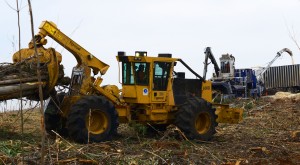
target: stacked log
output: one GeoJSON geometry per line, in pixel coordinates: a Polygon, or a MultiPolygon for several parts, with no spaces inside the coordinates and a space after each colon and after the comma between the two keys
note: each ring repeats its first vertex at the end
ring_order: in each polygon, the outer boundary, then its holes
{"type": "MultiPolygon", "coordinates": [[[[36,68],[36,66],[29,63],[9,64],[11,63],[3,63],[1,64],[0,65],[0,101],[18,98],[20,98],[21,91],[22,89],[22,97],[27,97],[31,96],[38,95],[38,84],[39,86],[36,68]]],[[[42,83],[43,89],[46,85],[46,83],[48,79],[47,67],[41,67],[42,73],[41,80],[42,78],[42,83]]]]}

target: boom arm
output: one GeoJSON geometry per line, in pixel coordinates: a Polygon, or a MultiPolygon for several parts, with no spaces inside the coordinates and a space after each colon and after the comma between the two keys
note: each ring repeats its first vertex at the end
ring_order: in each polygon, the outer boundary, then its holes
{"type": "Polygon", "coordinates": [[[206,56],[205,55],[204,68],[203,78],[206,79],[207,68],[208,64],[208,58],[210,59],[214,66],[215,72],[218,78],[219,76],[220,69],[211,51],[211,49],[212,48],[208,47],[204,50],[206,51],[204,52],[206,56]]]}
{"type": "Polygon", "coordinates": [[[276,60],[280,57],[282,53],[286,52],[287,53],[291,56],[293,56],[292,51],[287,48],[284,48],[278,52],[277,53],[274,59],[270,62],[268,64],[260,73],[258,76],[259,81],[260,80],[262,75],[267,71],[276,60]]]}
{"type": "Polygon", "coordinates": [[[108,65],[92,55],[91,53],[86,50],[59,30],[53,22],[45,21],[43,21],[39,28],[40,30],[38,34],[41,37],[36,37],[39,41],[36,42],[41,42],[41,44],[46,44],[46,40],[44,39],[47,35],[53,39],[69,51],[74,55],[77,61],[77,66],[79,66],[83,64],[91,68],[92,68],[93,72],[96,76],[100,71],[101,75],[105,74],[109,67],[109,65],[108,65]]]}

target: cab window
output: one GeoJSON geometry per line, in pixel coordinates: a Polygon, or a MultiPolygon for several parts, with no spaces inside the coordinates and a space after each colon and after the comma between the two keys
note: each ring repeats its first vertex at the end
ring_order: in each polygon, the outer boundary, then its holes
{"type": "Polygon", "coordinates": [[[137,85],[148,85],[149,83],[149,63],[141,62],[137,62],[139,63],[134,63],[135,72],[136,82],[137,85]]]}
{"type": "Polygon", "coordinates": [[[149,83],[149,67],[150,67],[149,63],[141,62],[135,63],[127,62],[123,62],[122,65],[122,83],[125,85],[148,85],[149,83]]]}
{"type": "Polygon", "coordinates": [[[133,85],[134,83],[134,77],[131,63],[129,62],[125,62],[123,63],[122,64],[122,83],[125,85],[133,85]]]}
{"type": "Polygon", "coordinates": [[[153,86],[154,84],[153,90],[162,91],[163,91],[167,90],[168,80],[170,73],[171,63],[169,62],[154,62],[154,69],[153,82],[153,86]]]}
{"type": "Polygon", "coordinates": [[[230,65],[229,61],[225,61],[227,62],[221,62],[221,72],[224,73],[230,73],[230,65]]]}

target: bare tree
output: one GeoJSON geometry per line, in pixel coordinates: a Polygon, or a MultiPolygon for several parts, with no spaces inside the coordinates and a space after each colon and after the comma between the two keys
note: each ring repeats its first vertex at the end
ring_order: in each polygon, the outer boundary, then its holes
{"type": "Polygon", "coordinates": [[[45,132],[44,119],[44,115],[43,111],[44,107],[42,86],[41,79],[40,61],[37,51],[36,40],[35,42],[34,35],[34,28],[33,15],[32,11],[31,2],[32,1],[28,0],[29,12],[30,13],[31,27],[32,40],[34,47],[35,56],[37,59],[37,74],[39,85],[39,92],[40,104],[41,122],[41,126],[42,142],[41,147],[41,165],[43,165],[45,164],[44,160],[45,156],[45,132]]]}
{"type": "Polygon", "coordinates": [[[300,52],[300,47],[297,40],[297,36],[293,27],[292,25],[292,29],[291,27],[290,29],[285,19],[285,24],[289,34],[290,39],[292,40],[299,50],[300,52]]]}
{"type": "MultiPolygon", "coordinates": [[[[22,81],[21,66],[17,69],[19,69],[20,83],[20,87],[19,85],[20,91],[19,96],[20,100],[19,113],[20,111],[21,125],[20,123],[21,129],[21,143],[22,151],[23,153],[23,140],[24,130],[23,107],[23,103],[22,96],[23,98],[22,87],[22,81]]],[[[20,53],[21,45],[21,35],[20,18],[20,13],[19,2],[20,1],[16,0],[16,9],[11,6],[7,1],[5,1],[8,6],[17,13],[17,17],[18,33],[18,45],[19,59],[21,59],[21,51],[20,53]]],[[[24,161],[24,158],[22,153],[22,162],[24,161]]],[[[13,48],[15,48],[14,44],[14,40],[12,43],[13,44],[13,48]]]]}
{"type": "Polygon", "coordinates": [[[296,35],[294,29],[293,29],[292,33],[289,29],[289,36],[293,42],[294,42],[299,50],[300,50],[300,47],[296,38],[296,35]]]}
{"type": "MultiPolygon", "coordinates": [[[[19,107],[21,118],[21,145],[22,147],[23,148],[23,141],[24,127],[23,110],[23,102],[22,98],[23,96],[22,89],[22,85],[21,85],[22,83],[21,64],[19,68],[20,84],[20,107],[19,107]]],[[[20,19],[20,15],[19,2],[20,1],[16,0],[16,4],[17,8],[16,13],[17,11],[18,25],[18,45],[19,59],[21,59],[21,50],[20,52],[21,46],[21,34],[20,19]]],[[[22,153],[22,161],[23,163],[24,161],[24,157],[22,153]]],[[[23,150],[22,148],[22,152],[23,152],[23,150]]]]}

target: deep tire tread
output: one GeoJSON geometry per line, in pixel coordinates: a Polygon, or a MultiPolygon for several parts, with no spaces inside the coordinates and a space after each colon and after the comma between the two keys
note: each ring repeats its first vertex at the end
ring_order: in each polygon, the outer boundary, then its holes
{"type": "Polygon", "coordinates": [[[69,132],[69,136],[75,141],[80,143],[95,142],[100,142],[104,141],[111,140],[112,136],[116,134],[117,134],[117,129],[119,125],[118,116],[117,112],[114,107],[112,103],[102,96],[87,96],[85,97],[84,97],[76,103],[71,107],[71,111],[68,117],[67,125],[69,132]],[[87,114],[88,114],[90,109],[95,109],[100,110],[108,115],[109,121],[110,122],[108,130],[100,134],[94,134],[90,133],[89,137],[87,128],[85,124],[85,118],[87,114]]]}
{"type": "Polygon", "coordinates": [[[203,99],[201,98],[192,97],[188,98],[185,104],[181,106],[176,115],[175,120],[175,125],[184,133],[187,138],[192,139],[197,139],[206,141],[211,139],[216,132],[215,128],[217,124],[216,120],[217,116],[215,113],[216,109],[212,108],[212,105],[203,99]],[[202,112],[208,112],[211,120],[211,124],[209,129],[206,133],[202,134],[199,134],[196,130],[195,126],[195,122],[197,114],[202,112]]]}

